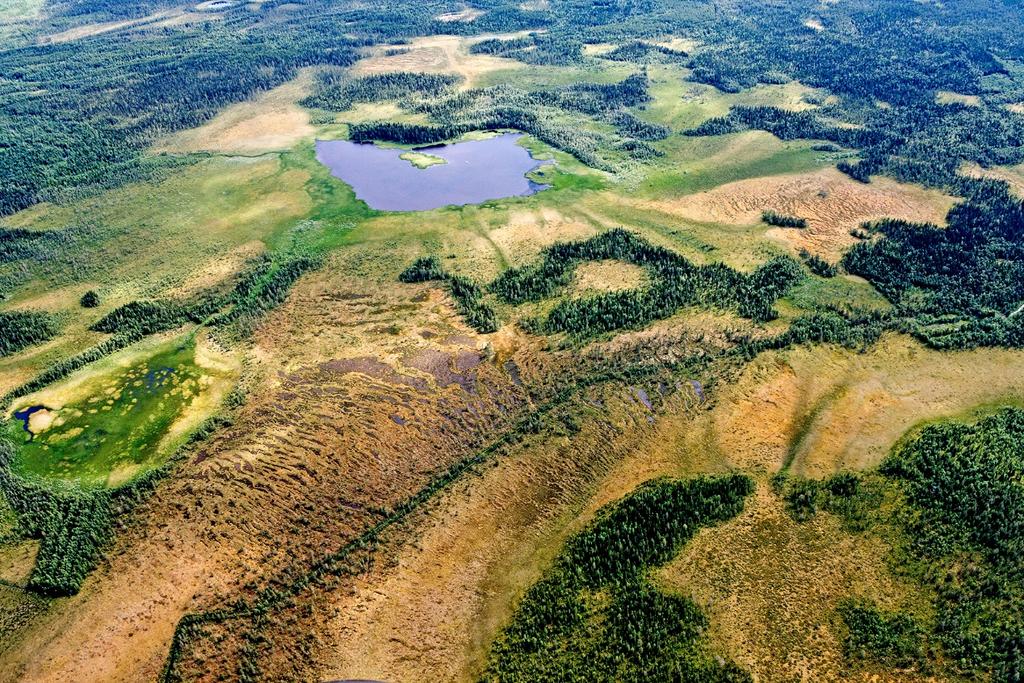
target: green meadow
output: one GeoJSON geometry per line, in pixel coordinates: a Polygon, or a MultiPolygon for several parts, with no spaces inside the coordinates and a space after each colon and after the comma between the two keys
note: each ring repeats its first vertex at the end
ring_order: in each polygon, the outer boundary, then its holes
{"type": "Polygon", "coordinates": [[[179,338],[161,346],[155,353],[88,381],[89,393],[70,392],[74,397],[62,406],[47,405],[45,395],[42,403],[22,405],[6,423],[7,436],[20,445],[12,467],[19,474],[75,482],[86,485],[116,485],[162,462],[173,449],[178,424],[187,420],[189,412],[201,404],[201,398],[219,378],[210,374],[221,374],[196,365],[194,341],[179,338]],[[26,409],[44,407],[27,417],[26,409]]]}

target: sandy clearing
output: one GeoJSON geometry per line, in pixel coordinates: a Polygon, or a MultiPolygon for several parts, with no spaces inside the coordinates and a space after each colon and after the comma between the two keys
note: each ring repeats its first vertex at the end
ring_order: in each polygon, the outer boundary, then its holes
{"type": "Polygon", "coordinates": [[[691,53],[699,49],[701,44],[698,40],[690,38],[676,36],[660,41],[655,42],[652,44],[663,46],[675,50],[691,53]]]}
{"type": "Polygon", "coordinates": [[[690,440],[690,449],[712,449],[722,454],[732,466],[748,471],[774,473],[791,457],[793,473],[821,478],[844,469],[863,469],[878,466],[901,435],[923,421],[964,414],[981,405],[1024,401],[1024,352],[996,349],[955,352],[935,352],[904,336],[888,336],[864,354],[825,346],[796,348],[789,351],[762,355],[748,366],[735,384],[723,389],[713,411],[702,417],[690,440]]]}
{"type": "Polygon", "coordinates": [[[126,29],[134,29],[170,27],[196,22],[216,21],[222,18],[220,14],[190,12],[180,9],[171,9],[153,13],[144,17],[120,21],[104,22],[88,24],[71,28],[64,31],[39,37],[36,41],[40,44],[52,44],[69,42],[89,37],[126,29]]]}
{"type": "Polygon", "coordinates": [[[804,229],[767,229],[767,235],[784,243],[794,251],[803,249],[834,259],[857,240],[848,233],[866,221],[888,217],[941,224],[956,200],[939,192],[883,178],[874,179],[870,184],[858,183],[832,167],[811,173],[763,177],[732,182],[710,190],[676,199],[645,202],[645,206],[691,221],[741,225],[756,225],[765,209],[808,219],[809,226],[804,229]]]}
{"type": "Polygon", "coordinates": [[[960,104],[975,107],[980,107],[982,103],[980,96],[959,93],[952,91],[941,90],[936,93],[936,103],[941,104],[960,104]]]}
{"type": "Polygon", "coordinates": [[[353,73],[362,75],[400,71],[435,73],[453,73],[463,77],[462,87],[468,89],[484,74],[494,71],[525,68],[525,64],[511,59],[486,55],[473,55],[468,52],[469,45],[481,38],[471,40],[454,36],[432,36],[412,40],[408,45],[376,47],[370,52],[370,56],[357,63],[352,69],[353,73]],[[402,53],[387,55],[388,49],[401,48],[402,53]]]}
{"type": "Polygon", "coordinates": [[[1015,192],[1020,197],[1024,198],[1024,164],[1013,166],[997,166],[989,168],[983,168],[979,165],[975,164],[966,164],[961,168],[961,172],[971,177],[986,178],[992,178],[1005,181],[1010,185],[1011,190],[1015,192]]]}
{"type": "Polygon", "coordinates": [[[6,582],[18,585],[24,585],[27,581],[35,564],[35,560],[39,545],[38,541],[30,540],[3,545],[0,549],[0,581],[6,582]]]}
{"type": "Polygon", "coordinates": [[[289,149],[303,139],[312,138],[316,130],[309,122],[309,113],[296,103],[311,92],[313,81],[313,69],[303,69],[295,79],[258,95],[250,100],[229,106],[204,125],[176,133],[157,143],[153,149],[154,153],[166,152],[181,153],[204,151],[245,154],[255,154],[289,149]]]}
{"type": "Polygon", "coordinates": [[[511,210],[506,221],[502,226],[488,232],[490,239],[508,256],[513,265],[521,265],[528,262],[537,256],[541,250],[557,241],[570,241],[589,238],[599,232],[588,222],[567,216],[552,208],[546,207],[539,207],[535,209],[511,210]]]}
{"type": "Polygon", "coordinates": [[[441,22],[470,22],[486,14],[483,10],[467,6],[459,10],[438,15],[435,19],[441,22]]]}
{"type": "Polygon", "coordinates": [[[576,267],[573,277],[572,289],[574,293],[584,296],[595,293],[619,291],[640,288],[647,284],[649,280],[646,270],[642,267],[620,261],[607,260],[609,261],[585,262],[576,267]]]}

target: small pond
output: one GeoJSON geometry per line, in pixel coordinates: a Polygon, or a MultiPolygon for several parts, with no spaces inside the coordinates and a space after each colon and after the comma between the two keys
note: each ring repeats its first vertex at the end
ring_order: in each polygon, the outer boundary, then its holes
{"type": "Polygon", "coordinates": [[[375,209],[395,211],[421,211],[452,205],[474,204],[500,198],[531,195],[549,186],[532,182],[525,174],[549,162],[535,159],[528,150],[517,144],[523,134],[509,133],[486,139],[418,148],[411,155],[407,150],[381,147],[371,144],[360,144],[345,140],[316,141],[316,158],[331,170],[331,174],[353,187],[357,197],[375,209]]]}

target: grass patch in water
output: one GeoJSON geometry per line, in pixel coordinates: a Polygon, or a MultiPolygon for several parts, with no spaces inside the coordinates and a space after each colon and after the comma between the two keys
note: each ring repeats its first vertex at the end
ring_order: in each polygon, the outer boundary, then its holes
{"type": "Polygon", "coordinates": [[[400,154],[399,158],[408,162],[419,169],[425,169],[437,165],[441,165],[449,163],[444,159],[437,156],[420,152],[411,151],[400,154]]]}

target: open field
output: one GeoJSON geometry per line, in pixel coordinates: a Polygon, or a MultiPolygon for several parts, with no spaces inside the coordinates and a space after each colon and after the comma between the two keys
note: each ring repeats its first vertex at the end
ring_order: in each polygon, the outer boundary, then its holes
{"type": "Polygon", "coordinates": [[[799,475],[821,478],[842,470],[864,470],[877,466],[898,438],[912,428],[924,422],[967,414],[981,406],[1016,405],[1021,399],[1019,388],[1024,377],[1012,370],[1020,360],[1018,351],[982,350],[951,353],[929,350],[903,337],[887,337],[863,354],[826,347],[797,349],[760,356],[745,369],[734,385],[723,390],[714,410],[703,417],[689,437],[690,449],[715,451],[735,468],[771,474],[787,467],[799,475]]]}
{"type": "Polygon", "coordinates": [[[354,67],[353,72],[359,74],[387,73],[400,71],[432,73],[453,73],[464,78],[461,88],[478,87],[487,76],[493,72],[523,69],[523,65],[513,60],[489,55],[476,55],[468,53],[468,47],[473,41],[454,36],[435,36],[415,39],[408,44],[397,47],[395,54],[388,54],[394,48],[386,46],[374,47],[368,58],[362,60],[354,67]]]}
{"type": "MultiPolygon", "coordinates": [[[[656,580],[665,590],[688,596],[705,609],[711,618],[710,638],[716,649],[767,683],[799,679],[823,681],[860,680],[886,680],[887,672],[864,671],[857,677],[846,664],[835,610],[839,603],[854,596],[868,598],[890,609],[916,609],[921,599],[912,583],[893,577],[885,560],[890,548],[880,539],[854,535],[843,530],[835,518],[823,517],[801,525],[784,511],[782,501],[771,492],[770,485],[763,480],[740,516],[716,528],[702,529],[673,562],[658,572],[656,580]]],[[[901,681],[929,681],[931,677],[909,672],[899,674],[901,681]]]]}
{"type": "Polygon", "coordinates": [[[42,8],[43,4],[40,0],[3,0],[0,4],[0,22],[14,22],[25,21],[37,18],[42,8]]]}
{"type": "Polygon", "coordinates": [[[650,202],[647,206],[687,221],[740,225],[760,224],[762,211],[770,211],[806,219],[809,227],[803,229],[766,227],[766,235],[783,243],[795,253],[802,249],[835,260],[857,241],[849,232],[864,223],[886,217],[942,225],[955,200],[938,192],[881,178],[865,187],[831,167],[818,172],[798,175],[781,175],[738,181],[676,200],[650,202]]]}
{"type": "Polygon", "coordinates": [[[295,79],[283,85],[261,94],[252,100],[233,105],[225,109],[209,122],[197,128],[184,130],[154,145],[154,153],[214,152],[245,155],[250,155],[289,149],[302,139],[311,139],[316,129],[309,123],[309,114],[296,103],[310,93],[313,79],[312,70],[306,69],[295,79]]]}

